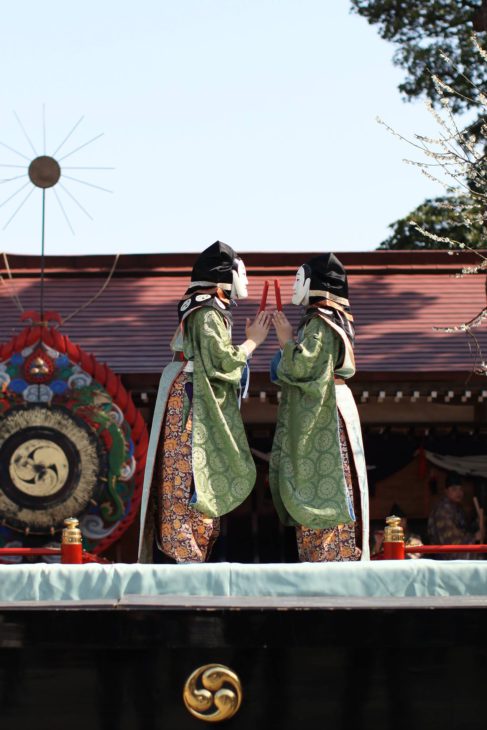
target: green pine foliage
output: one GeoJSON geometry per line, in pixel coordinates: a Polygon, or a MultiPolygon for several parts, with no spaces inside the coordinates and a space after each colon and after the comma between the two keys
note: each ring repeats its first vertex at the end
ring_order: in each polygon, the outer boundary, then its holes
{"type": "Polygon", "coordinates": [[[467,208],[470,215],[472,201],[466,196],[444,196],[433,199],[427,199],[408,215],[392,223],[388,227],[391,231],[390,236],[383,241],[378,248],[384,250],[407,250],[448,249],[452,247],[447,241],[439,241],[423,234],[417,229],[417,225],[439,238],[449,238],[474,249],[486,249],[486,237],[480,218],[480,207],[476,211],[479,215],[473,215],[470,226],[466,225],[464,215],[467,208]]]}
{"type": "Polygon", "coordinates": [[[487,248],[487,81],[487,0],[351,0],[352,10],[377,27],[380,37],[395,44],[394,63],[405,71],[406,77],[399,87],[406,101],[424,98],[438,125],[438,133],[433,140],[417,133],[411,141],[379,119],[390,132],[404,140],[415,149],[415,160],[405,160],[443,188],[443,196],[426,200],[407,216],[390,224],[391,235],[380,244],[379,249],[487,248]],[[467,111],[469,124],[461,124],[460,117],[467,111]]]}
{"type": "MultiPolygon", "coordinates": [[[[452,112],[460,113],[478,106],[471,98],[472,83],[485,90],[487,84],[487,67],[479,62],[478,56],[470,40],[474,27],[474,20],[482,5],[482,0],[351,0],[352,11],[365,18],[369,24],[377,26],[380,37],[395,44],[393,63],[406,71],[406,79],[398,87],[406,100],[428,98],[436,107],[442,102],[432,77],[436,75],[460,94],[452,99],[452,112]],[[448,64],[440,52],[446,54],[453,63],[448,64]]],[[[486,34],[482,33],[478,36],[482,42],[486,34]]]]}

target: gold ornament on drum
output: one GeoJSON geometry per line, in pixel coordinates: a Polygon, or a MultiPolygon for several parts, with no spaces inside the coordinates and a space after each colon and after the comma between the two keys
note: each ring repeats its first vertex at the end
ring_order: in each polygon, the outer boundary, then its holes
{"type": "Polygon", "coordinates": [[[233,671],[224,665],[214,664],[208,664],[196,669],[188,678],[183,689],[183,699],[186,707],[193,716],[207,722],[217,722],[229,719],[238,712],[242,699],[242,691],[240,679],[233,671]]]}
{"type": "Polygon", "coordinates": [[[13,484],[22,492],[36,496],[51,496],[63,487],[69,474],[69,462],[63,450],[58,444],[46,439],[29,439],[20,445],[12,455],[9,467],[10,474],[13,484]]]}

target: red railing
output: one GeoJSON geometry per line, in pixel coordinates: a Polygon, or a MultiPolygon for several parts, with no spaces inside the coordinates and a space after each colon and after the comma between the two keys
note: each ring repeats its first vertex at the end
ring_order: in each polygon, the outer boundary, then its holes
{"type": "Polygon", "coordinates": [[[371,560],[403,560],[407,554],[435,555],[453,553],[487,553],[487,544],[453,545],[422,545],[404,546],[401,542],[392,543],[386,544],[381,552],[371,556],[371,560]]]}
{"type": "Polygon", "coordinates": [[[487,553],[487,544],[471,544],[469,545],[433,545],[405,546],[404,549],[405,553],[428,554],[453,553],[487,553]]]}
{"type": "MultiPolygon", "coordinates": [[[[0,548],[0,562],[3,557],[22,556],[22,557],[45,556],[57,556],[61,557],[61,563],[66,564],[71,564],[75,562],[69,558],[69,554],[62,548],[25,548],[13,547],[11,548],[0,548]]],[[[81,564],[94,563],[109,564],[110,561],[83,550],[81,554],[81,564]]]]}

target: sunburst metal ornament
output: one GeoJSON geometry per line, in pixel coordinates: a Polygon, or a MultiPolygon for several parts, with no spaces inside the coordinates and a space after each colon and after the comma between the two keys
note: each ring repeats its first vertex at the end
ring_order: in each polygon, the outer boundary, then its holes
{"type": "Polygon", "coordinates": [[[2,142],[0,145],[29,162],[28,166],[17,164],[0,163],[0,167],[7,168],[25,169],[24,173],[8,178],[0,179],[0,183],[4,184],[28,178],[16,191],[0,203],[0,209],[11,201],[31,184],[31,188],[3,226],[3,231],[7,228],[30,197],[36,188],[42,190],[41,237],[40,294],[39,306],[42,317],[44,310],[44,279],[45,245],[46,191],[52,188],[56,200],[65,220],[74,236],[74,229],[56,187],[64,192],[91,221],[93,218],[79,201],[65,186],[60,180],[67,180],[109,193],[113,191],[67,174],[66,171],[77,170],[90,171],[115,169],[110,167],[81,166],[65,166],[61,167],[60,163],[102,137],[103,133],[99,134],[59,157],[58,156],[65,145],[82,123],[84,116],[81,117],[51,155],[46,155],[46,133],[45,110],[43,106],[43,143],[44,153],[39,155],[22,122],[15,111],[14,116],[35,157],[31,159],[25,154],[2,142]]]}
{"type": "Polygon", "coordinates": [[[43,108],[43,154],[39,154],[18,115],[14,112],[16,120],[35,157],[31,159],[28,155],[0,141],[0,146],[27,161],[28,165],[0,163],[0,168],[25,169],[23,173],[0,179],[0,184],[5,184],[17,181],[22,181],[21,186],[12,194],[0,203],[0,209],[15,198],[32,183],[33,187],[28,192],[3,226],[3,231],[7,228],[30,197],[36,188],[42,189],[42,232],[44,232],[45,206],[45,190],[52,188],[59,207],[68,226],[74,235],[74,230],[58,190],[62,191],[89,219],[94,220],[85,208],[77,199],[75,195],[66,188],[64,181],[70,181],[109,193],[113,191],[85,180],[74,177],[68,173],[73,170],[88,171],[113,170],[113,167],[86,166],[61,166],[62,162],[102,137],[103,133],[97,135],[66,153],[59,156],[65,145],[72,137],[83,121],[84,115],[80,118],[51,155],[46,154],[46,135],[45,112],[43,108]],[[24,182],[25,176],[29,179],[24,182]]]}

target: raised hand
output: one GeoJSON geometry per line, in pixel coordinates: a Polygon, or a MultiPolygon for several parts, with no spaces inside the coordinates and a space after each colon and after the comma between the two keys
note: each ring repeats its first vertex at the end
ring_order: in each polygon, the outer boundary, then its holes
{"type": "Polygon", "coordinates": [[[291,324],[285,315],[282,311],[275,311],[272,316],[272,319],[278,339],[280,347],[283,348],[285,343],[293,339],[293,328],[291,324]]]}
{"type": "Polygon", "coordinates": [[[253,340],[257,346],[264,342],[269,332],[271,321],[271,316],[267,311],[263,311],[258,313],[258,314],[252,323],[249,318],[246,321],[246,335],[249,340],[253,340]]]}
{"type": "Polygon", "coordinates": [[[269,332],[272,319],[270,313],[263,311],[258,313],[258,314],[252,323],[249,318],[246,321],[246,332],[247,340],[243,345],[247,351],[248,355],[252,353],[254,349],[264,342],[269,332]]]}

